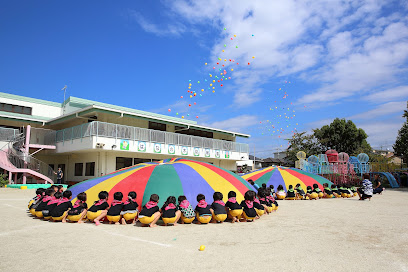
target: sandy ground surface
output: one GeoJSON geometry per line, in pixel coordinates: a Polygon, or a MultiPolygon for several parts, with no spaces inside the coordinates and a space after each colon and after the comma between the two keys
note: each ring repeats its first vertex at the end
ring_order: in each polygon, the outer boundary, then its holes
{"type": "Polygon", "coordinates": [[[35,219],[27,214],[27,202],[34,194],[34,190],[0,189],[0,271],[161,271],[165,270],[194,271],[270,271],[274,270],[291,271],[408,271],[408,191],[386,190],[383,195],[375,195],[371,201],[358,201],[356,197],[348,199],[325,199],[314,201],[280,201],[279,211],[271,215],[265,216],[253,223],[230,223],[203,225],[180,225],[173,227],[142,228],[131,225],[127,226],[61,223],[53,223],[35,219]],[[199,251],[200,244],[206,246],[205,251],[199,251]]]}

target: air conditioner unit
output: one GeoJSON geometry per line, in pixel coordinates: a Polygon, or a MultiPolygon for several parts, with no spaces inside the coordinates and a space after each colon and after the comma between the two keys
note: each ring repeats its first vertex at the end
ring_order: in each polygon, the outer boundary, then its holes
{"type": "Polygon", "coordinates": [[[96,146],[96,148],[102,148],[106,145],[103,143],[97,143],[96,146]]]}

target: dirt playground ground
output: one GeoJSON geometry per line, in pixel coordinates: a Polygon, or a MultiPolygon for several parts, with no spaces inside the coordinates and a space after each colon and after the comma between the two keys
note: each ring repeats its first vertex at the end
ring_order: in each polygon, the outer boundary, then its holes
{"type": "Polygon", "coordinates": [[[359,201],[356,197],[348,199],[324,199],[315,201],[280,201],[280,207],[276,213],[265,216],[253,223],[229,223],[202,225],[180,225],[173,227],[144,228],[131,225],[106,225],[59,223],[47,222],[33,218],[26,212],[28,200],[34,195],[34,190],[0,189],[0,271],[177,271],[408,271],[408,191],[398,190],[387,190],[381,195],[375,195],[371,201],[359,201]],[[200,245],[205,245],[205,251],[198,251],[200,245]]]}

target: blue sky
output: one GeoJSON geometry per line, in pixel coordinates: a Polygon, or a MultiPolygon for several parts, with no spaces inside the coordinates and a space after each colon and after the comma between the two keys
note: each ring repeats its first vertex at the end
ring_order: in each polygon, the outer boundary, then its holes
{"type": "Polygon", "coordinates": [[[10,1],[2,3],[0,9],[0,91],[59,102],[63,100],[62,86],[68,85],[67,95],[197,120],[201,124],[251,134],[251,139],[239,141],[250,143],[251,151],[256,145],[257,155],[264,157],[274,150],[287,147],[285,139],[295,131],[307,131],[329,123],[336,117],[351,119],[369,134],[368,141],[375,147],[391,147],[403,122],[402,115],[408,96],[407,64],[408,54],[408,5],[406,1],[338,1],[334,0],[292,1],[196,1],[174,0],[170,1],[10,1]],[[196,91],[196,97],[189,98],[188,90],[196,91]],[[219,82],[225,69],[225,80],[219,82]]]}

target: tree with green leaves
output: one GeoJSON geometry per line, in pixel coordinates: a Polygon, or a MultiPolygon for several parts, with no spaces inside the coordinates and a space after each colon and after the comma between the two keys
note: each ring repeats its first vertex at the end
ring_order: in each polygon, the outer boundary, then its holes
{"type": "Polygon", "coordinates": [[[362,152],[367,153],[371,153],[371,147],[366,140],[368,136],[363,129],[359,128],[350,120],[336,118],[330,125],[326,125],[319,129],[314,129],[314,135],[319,141],[324,148],[324,150],[333,149],[339,152],[344,152],[350,155],[356,155],[362,152]]]}
{"type": "Polygon", "coordinates": [[[304,151],[307,155],[308,156],[313,155],[317,155],[325,152],[324,148],[323,147],[319,141],[313,134],[309,135],[304,132],[300,132],[302,133],[297,133],[290,139],[288,139],[289,143],[289,147],[287,149],[287,154],[286,159],[290,161],[297,161],[298,159],[295,155],[300,151],[304,151]]]}
{"type": "Polygon", "coordinates": [[[396,155],[401,156],[404,162],[404,163],[408,163],[408,101],[407,104],[407,110],[404,111],[403,117],[406,118],[406,119],[403,125],[399,131],[398,134],[395,144],[393,146],[396,155]]]}

